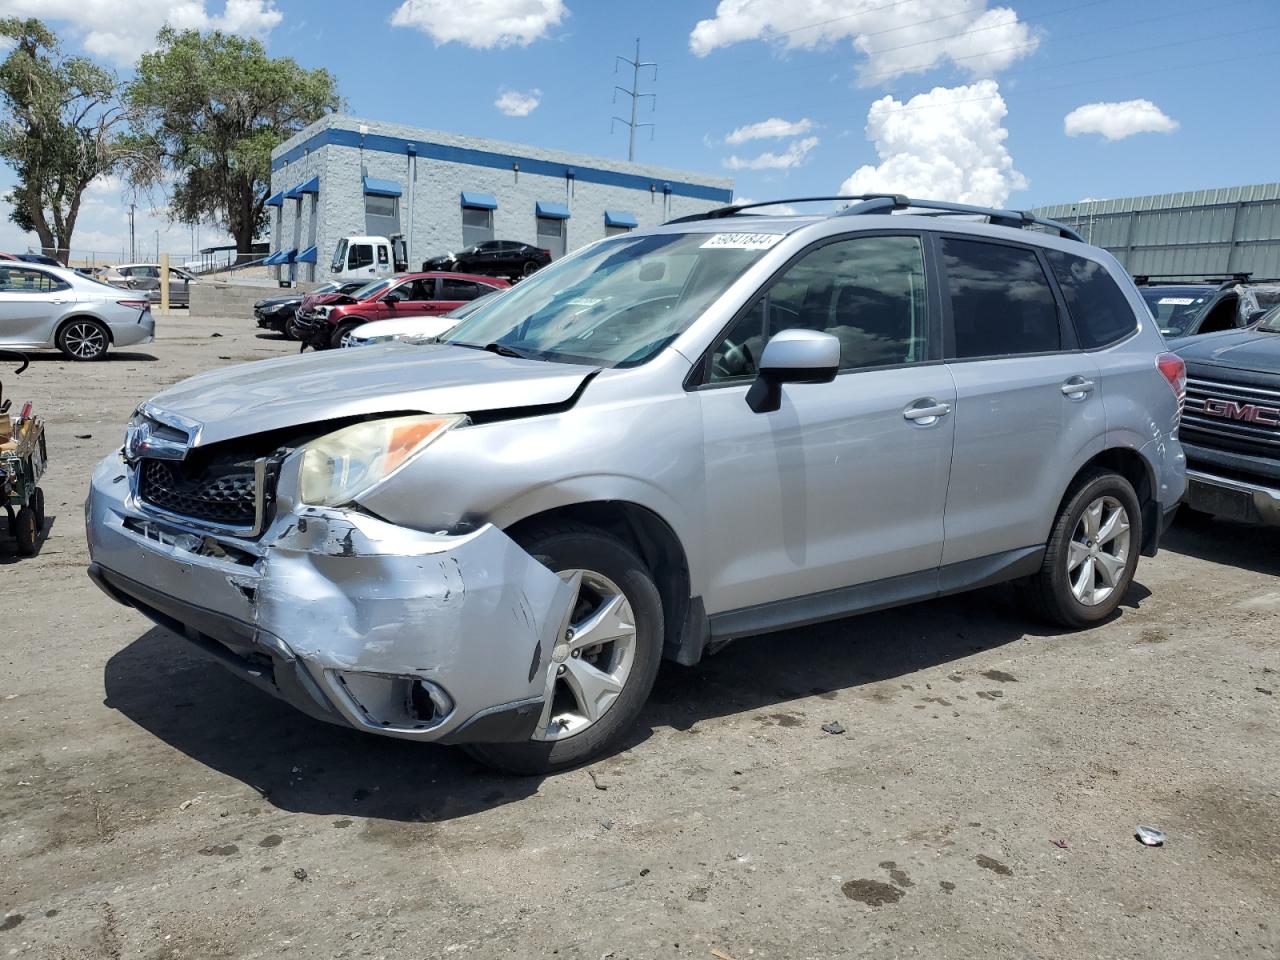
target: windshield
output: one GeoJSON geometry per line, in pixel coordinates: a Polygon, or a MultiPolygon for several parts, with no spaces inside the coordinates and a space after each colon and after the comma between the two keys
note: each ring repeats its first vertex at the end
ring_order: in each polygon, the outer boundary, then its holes
{"type": "Polygon", "coordinates": [[[345,265],[348,241],[344,238],[339,241],[330,266],[331,272],[341,272],[345,265]]]}
{"type": "Polygon", "coordinates": [[[370,281],[349,294],[350,297],[358,301],[363,300],[379,293],[391,285],[392,280],[386,279],[379,279],[381,280],[370,281]]]}
{"type": "Polygon", "coordinates": [[[1141,289],[1142,295],[1163,334],[1167,336],[1179,336],[1191,327],[1197,316],[1211,297],[1211,293],[1198,290],[1159,289],[1141,289]]]}
{"type": "Polygon", "coordinates": [[[1257,329],[1265,332],[1274,333],[1280,333],[1280,306],[1273,307],[1259,322],[1257,329]]]}
{"type": "Polygon", "coordinates": [[[335,292],[339,289],[339,284],[333,281],[329,281],[319,285],[310,291],[310,295],[320,295],[335,292]]]}
{"type": "Polygon", "coordinates": [[[496,346],[533,358],[626,367],[645,362],[690,325],[735,280],[780,238],[776,235],[696,233],[622,237],[601,242],[541,270],[465,320],[443,337],[447,342],[476,347],[496,346]]]}

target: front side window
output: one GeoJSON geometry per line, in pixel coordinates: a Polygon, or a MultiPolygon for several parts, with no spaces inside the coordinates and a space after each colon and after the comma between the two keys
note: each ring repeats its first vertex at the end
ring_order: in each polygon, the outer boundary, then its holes
{"type": "Polygon", "coordinates": [[[1061,350],[1061,335],[1056,300],[1034,249],[949,237],[941,240],[955,335],[955,356],[960,359],[1051,352],[1061,350]]]}
{"type": "Polygon", "coordinates": [[[764,345],[779,331],[794,328],[829,332],[841,341],[841,369],[869,368],[923,361],[928,358],[928,306],[923,251],[920,239],[914,236],[858,237],[829,243],[806,254],[775,280],[763,296],[735,323],[712,352],[707,378],[715,383],[755,377],[764,345]]]}
{"type": "Polygon", "coordinates": [[[1086,349],[1096,349],[1116,342],[1136,330],[1137,323],[1132,307],[1105,267],[1098,262],[1060,251],[1047,250],[1046,254],[1066,302],[1068,312],[1075,326],[1080,345],[1086,349]]]}
{"type": "Polygon", "coordinates": [[[688,327],[772,244],[723,243],[719,234],[693,233],[632,236],[602,241],[533,274],[448,333],[447,342],[481,348],[493,343],[532,358],[625,367],[647,361],[688,327]]]}

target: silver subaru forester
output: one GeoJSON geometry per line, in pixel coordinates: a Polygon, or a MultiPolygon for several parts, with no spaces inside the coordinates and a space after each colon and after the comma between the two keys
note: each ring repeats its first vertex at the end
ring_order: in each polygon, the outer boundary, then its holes
{"type": "Polygon", "coordinates": [[[1081,628],[1112,615],[1130,583],[1140,554],[1151,556],[1184,491],[1184,458],[1177,438],[1185,377],[1121,266],[1064,227],[1015,212],[870,195],[829,216],[761,216],[736,207],[595,243],[536,273],[432,343],[398,343],[270,360],[199,375],[142,404],[128,426],[124,448],[98,465],[86,507],[92,577],[107,593],[187,638],[251,682],[319,719],[389,736],[464,745],[486,762],[515,772],[543,772],[579,763],[614,747],[641,710],[664,657],[689,665],[727,641],[1007,581],[1019,582],[1035,609],[1060,624],[1081,628]]]}

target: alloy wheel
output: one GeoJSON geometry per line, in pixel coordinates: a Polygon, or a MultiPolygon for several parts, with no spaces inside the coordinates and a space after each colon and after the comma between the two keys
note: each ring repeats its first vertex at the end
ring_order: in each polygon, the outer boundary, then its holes
{"type": "Polygon", "coordinates": [[[1129,556],[1131,536],[1130,518],[1125,507],[1115,497],[1103,496],[1092,501],[1083,512],[1072,534],[1067,557],[1067,573],[1071,591],[1077,601],[1085,606],[1096,606],[1104,602],[1118,589],[1123,587],[1129,556]]]}
{"type": "Polygon", "coordinates": [[[568,627],[553,649],[548,671],[544,707],[533,739],[548,741],[564,739],[580,733],[600,720],[614,704],[624,687],[635,661],[636,647],[636,624],[630,604],[620,588],[609,578],[594,571],[570,569],[557,574],[572,588],[574,597],[568,627]]]}
{"type": "Polygon", "coordinates": [[[64,336],[64,343],[68,352],[80,359],[93,359],[106,350],[107,344],[106,336],[100,327],[95,324],[84,322],[74,322],[67,330],[64,336]]]}

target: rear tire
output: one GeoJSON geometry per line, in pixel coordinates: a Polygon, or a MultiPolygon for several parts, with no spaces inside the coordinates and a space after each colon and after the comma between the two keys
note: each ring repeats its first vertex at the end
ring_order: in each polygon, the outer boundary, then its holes
{"type": "Polygon", "coordinates": [[[43,490],[38,487],[33,490],[30,505],[35,515],[38,533],[43,531],[46,516],[45,511],[45,498],[43,490]]]}
{"type": "Polygon", "coordinates": [[[540,264],[535,261],[528,261],[523,264],[521,272],[522,277],[529,277],[540,268],[540,264]]]}
{"type": "MultiPolygon", "coordinates": [[[[648,568],[628,543],[595,528],[573,522],[539,527],[518,539],[527,551],[555,572],[577,571],[581,587],[568,632],[551,652],[544,670],[552,691],[552,703],[543,708],[533,739],[518,743],[468,745],[466,751],[484,764],[511,773],[526,775],[545,774],[586,763],[616,748],[636,720],[652,688],[660,664],[663,639],[663,612],[661,598],[648,568]],[[584,683],[598,684],[601,676],[622,686],[602,708],[598,698],[594,706],[582,710],[584,683]]],[[[592,686],[608,697],[610,686],[592,686]]]]}
{"type": "Polygon", "coordinates": [[[1142,544],[1141,511],[1135,491],[1127,479],[1109,470],[1095,469],[1081,476],[1069,492],[1053,526],[1041,569],[1026,587],[1026,598],[1037,615],[1061,626],[1076,629],[1091,626],[1109,617],[1119,605],[1132,581],[1142,544]]]}
{"type": "Polygon", "coordinates": [[[59,331],[56,340],[57,348],[71,360],[79,362],[89,362],[101,359],[107,352],[110,342],[110,334],[105,325],[91,318],[79,317],[66,322],[59,331]]]}
{"type": "Polygon", "coordinates": [[[17,512],[15,537],[18,553],[23,556],[33,556],[36,552],[39,536],[35,512],[28,506],[24,506],[17,512]]]}

